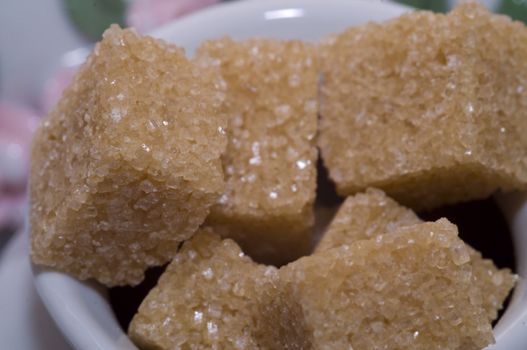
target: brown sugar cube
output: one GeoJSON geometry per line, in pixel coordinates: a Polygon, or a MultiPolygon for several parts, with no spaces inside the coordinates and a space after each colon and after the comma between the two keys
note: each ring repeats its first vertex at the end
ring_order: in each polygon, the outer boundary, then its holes
{"type": "Polygon", "coordinates": [[[108,286],[140,283],[147,267],[166,263],[173,257],[180,242],[190,237],[208,215],[211,206],[225,190],[220,156],[226,145],[224,118],[219,113],[223,93],[219,86],[219,75],[188,61],[182,49],[148,37],[143,38],[131,31],[112,26],[105,34],[60,100],[36,134],[33,146],[30,185],[31,252],[33,261],[71,274],[81,279],[93,278],[108,286]]]}
{"type": "Polygon", "coordinates": [[[268,348],[299,348],[294,344],[307,343],[306,349],[468,349],[480,349],[493,342],[492,328],[481,302],[480,289],[474,286],[468,249],[458,237],[456,227],[444,219],[434,222],[402,227],[390,234],[379,236],[373,239],[359,241],[302,258],[282,268],[279,273],[282,304],[286,306],[278,314],[264,314],[276,325],[296,328],[289,333],[302,335],[303,339],[293,339],[283,340],[277,337],[268,337],[263,340],[268,348]],[[288,325],[285,319],[298,319],[296,323],[288,325]]]}
{"type": "Polygon", "coordinates": [[[483,258],[480,252],[467,245],[471,261],[470,262],[471,266],[472,264],[474,284],[481,290],[483,306],[490,321],[496,320],[498,316],[498,311],[501,310],[506,299],[516,284],[518,277],[507,268],[498,269],[495,265],[492,260],[483,258]]]}
{"type": "Polygon", "coordinates": [[[208,230],[202,230],[186,243],[161,277],[157,285],[144,300],[129,326],[129,336],[140,347],[146,349],[256,349],[260,348],[253,335],[254,323],[257,317],[256,306],[265,291],[274,284],[278,274],[276,268],[256,264],[249,257],[244,255],[237,244],[229,239],[222,240],[219,236],[208,230]]]}
{"type": "MultiPolygon", "coordinates": [[[[395,232],[402,227],[417,224],[422,222],[413,211],[400,205],[386,195],[381,190],[369,188],[365,193],[360,193],[352,197],[347,198],[338,211],[315,250],[316,253],[325,251],[329,249],[351,244],[356,241],[373,238],[379,235],[395,232]]],[[[491,260],[482,258],[479,252],[467,245],[473,274],[474,283],[481,291],[483,302],[483,306],[488,316],[491,321],[497,318],[497,314],[516,282],[516,277],[508,268],[498,269],[491,260]]]]}
{"type": "Polygon", "coordinates": [[[491,14],[482,6],[473,3],[462,5],[447,15],[420,11],[409,13],[388,22],[352,28],[334,37],[322,47],[321,62],[323,75],[320,104],[321,114],[319,144],[323,160],[341,195],[350,195],[370,187],[381,188],[398,201],[415,209],[432,208],[445,204],[485,197],[498,190],[506,191],[525,188],[527,181],[527,63],[527,30],[523,24],[503,16],[491,14]]]}
{"type": "Polygon", "coordinates": [[[236,42],[227,38],[204,43],[198,50],[197,57],[205,65],[219,66],[227,88],[224,111],[228,119],[228,144],[226,154],[222,157],[227,190],[212,209],[207,222],[224,236],[235,239],[246,253],[259,261],[280,264],[307,253],[310,247],[310,232],[314,222],[313,204],[315,196],[317,155],[315,136],[317,129],[317,69],[315,49],[311,45],[297,41],[279,41],[260,39],[236,42]]]}
{"type": "Polygon", "coordinates": [[[369,239],[398,229],[403,226],[421,223],[422,222],[413,211],[402,206],[386,195],[383,191],[369,187],[366,192],[357,194],[349,197],[342,203],[335,216],[326,230],[320,241],[315,248],[315,252],[323,251],[364,239],[369,239]]]}

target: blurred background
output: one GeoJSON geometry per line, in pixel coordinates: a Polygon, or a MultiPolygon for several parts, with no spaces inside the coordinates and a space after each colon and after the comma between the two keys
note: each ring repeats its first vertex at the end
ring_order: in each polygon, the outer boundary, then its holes
{"type": "MultiPolygon", "coordinates": [[[[23,226],[30,142],[33,133],[41,120],[54,105],[95,42],[99,40],[103,31],[112,23],[117,23],[124,27],[133,26],[141,33],[146,33],[170,21],[205,7],[217,4],[219,0],[1,0],[0,5],[0,286],[0,309],[6,317],[0,318],[0,347],[7,349],[69,349],[64,343],[57,344],[59,336],[37,298],[31,283],[25,243],[21,233],[14,235],[23,226]],[[19,330],[32,324],[31,336],[20,339],[19,330]],[[11,303],[9,295],[17,294],[24,302],[23,311],[20,305],[11,303]],[[43,328],[42,324],[50,324],[43,328]]],[[[516,20],[527,22],[527,0],[480,0],[484,5],[496,12],[506,14],[516,20]]],[[[402,0],[398,2],[417,8],[446,13],[459,0],[402,0]]]]}

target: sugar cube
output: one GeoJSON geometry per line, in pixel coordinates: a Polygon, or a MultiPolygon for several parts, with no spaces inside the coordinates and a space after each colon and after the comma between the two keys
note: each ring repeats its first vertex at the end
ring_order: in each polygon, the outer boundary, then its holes
{"type": "MultiPolygon", "coordinates": [[[[347,245],[360,240],[374,238],[380,235],[395,232],[402,227],[422,222],[413,211],[400,205],[386,195],[381,190],[369,188],[366,192],[347,198],[338,211],[315,250],[316,253],[340,246],[347,245]]],[[[474,283],[481,291],[483,307],[491,321],[495,319],[505,300],[516,283],[516,277],[508,268],[498,269],[491,260],[483,258],[480,252],[467,245],[466,249],[470,258],[469,264],[472,268],[472,272],[474,283]]]]}
{"type": "Polygon", "coordinates": [[[471,3],[460,6],[447,15],[421,11],[412,12],[381,24],[373,23],[350,29],[329,39],[322,47],[321,63],[323,75],[319,145],[324,162],[341,195],[350,195],[370,187],[381,188],[398,201],[415,209],[430,209],[446,204],[486,197],[498,190],[508,191],[527,188],[527,91],[527,30],[523,24],[504,16],[491,14],[481,5],[471,3]]]}
{"type": "Polygon", "coordinates": [[[256,264],[249,257],[244,255],[237,244],[229,239],[223,240],[209,229],[204,229],[184,244],[180,251],[161,277],[156,287],[150,292],[141,305],[129,328],[129,336],[141,348],[152,349],[258,349],[259,345],[253,333],[258,307],[258,302],[273,285],[278,275],[276,268],[256,264]]]}
{"type": "Polygon", "coordinates": [[[280,269],[280,301],[285,305],[278,314],[270,308],[268,318],[278,325],[284,324],[280,319],[297,319],[288,327],[297,328],[289,333],[301,335],[303,339],[271,337],[265,338],[263,344],[269,348],[299,348],[294,345],[307,342],[310,349],[480,349],[493,342],[492,328],[485,311],[481,305],[481,291],[473,283],[472,272],[467,247],[457,236],[457,228],[445,219],[434,222],[401,227],[392,233],[334,248],[300,259],[280,269]]]}
{"type": "Polygon", "coordinates": [[[315,49],[312,45],[298,41],[279,41],[267,39],[254,39],[238,42],[225,38],[204,43],[197,51],[198,60],[207,66],[218,66],[226,83],[226,98],[224,110],[228,120],[227,136],[229,140],[226,152],[222,159],[226,180],[226,191],[213,208],[207,222],[224,236],[235,239],[247,253],[258,261],[282,264],[309,252],[311,240],[311,229],[314,222],[313,205],[315,196],[317,152],[315,142],[317,127],[317,62],[315,49]]]}
{"type": "Polygon", "coordinates": [[[107,31],[60,100],[37,132],[33,143],[30,188],[31,255],[34,262],[67,272],[81,279],[93,278],[108,286],[140,283],[147,267],[165,264],[173,257],[181,241],[190,237],[204,221],[211,207],[225,190],[220,156],[226,147],[225,122],[220,110],[224,95],[217,72],[204,69],[186,58],[183,50],[150,37],[142,38],[132,31],[113,26],[107,31]]]}

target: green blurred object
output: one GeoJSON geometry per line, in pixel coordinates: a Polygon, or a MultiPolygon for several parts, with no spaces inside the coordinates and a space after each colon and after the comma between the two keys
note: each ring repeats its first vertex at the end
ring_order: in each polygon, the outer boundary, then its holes
{"type": "Polygon", "coordinates": [[[500,13],[505,14],[516,20],[522,21],[527,23],[527,0],[502,0],[499,5],[496,12],[500,13]]]}
{"type": "Polygon", "coordinates": [[[398,0],[397,2],[413,7],[420,9],[428,10],[436,12],[447,12],[449,8],[448,0],[398,0]]]}
{"type": "Polygon", "coordinates": [[[64,0],[64,5],[70,19],[79,31],[90,39],[99,40],[105,29],[109,27],[112,23],[116,23],[123,27],[125,24],[125,18],[126,2],[123,0],[64,0]]]}

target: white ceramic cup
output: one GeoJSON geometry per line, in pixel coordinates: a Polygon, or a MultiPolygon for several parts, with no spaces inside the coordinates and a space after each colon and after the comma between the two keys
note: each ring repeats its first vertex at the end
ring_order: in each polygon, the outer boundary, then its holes
{"type": "MultiPolygon", "coordinates": [[[[329,0],[250,0],[217,5],[174,22],[156,31],[152,35],[174,43],[185,48],[190,55],[202,41],[228,35],[234,38],[263,37],[286,39],[318,40],[325,35],[338,32],[349,26],[362,24],[369,21],[380,21],[397,16],[410,9],[403,6],[388,2],[375,1],[329,0]]],[[[136,349],[119,325],[109,303],[105,289],[95,283],[81,282],[65,274],[34,265],[33,269],[36,287],[49,312],[67,339],[76,349],[95,350],[136,349]]],[[[527,350],[527,289],[524,280],[520,279],[508,308],[494,330],[497,343],[490,348],[496,350],[527,350]]],[[[524,278],[527,274],[527,196],[523,194],[502,196],[499,200],[507,215],[512,232],[517,260],[517,272],[524,278]]]]}

